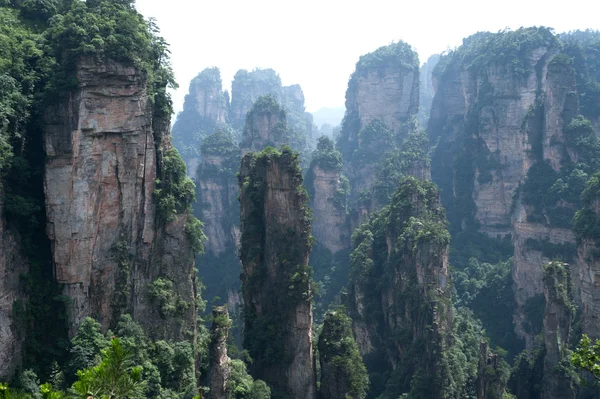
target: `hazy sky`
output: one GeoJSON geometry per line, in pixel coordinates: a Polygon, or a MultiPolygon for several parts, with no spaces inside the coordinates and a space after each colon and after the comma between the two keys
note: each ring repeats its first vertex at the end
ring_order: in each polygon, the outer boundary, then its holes
{"type": "Polygon", "coordinates": [[[360,55],[397,40],[404,40],[416,49],[422,63],[431,55],[459,45],[464,37],[481,30],[496,31],[509,27],[513,29],[523,26],[541,25],[553,27],[558,32],[584,28],[600,29],[600,0],[571,0],[567,1],[547,0],[461,0],[397,1],[371,0],[367,1],[309,0],[298,1],[280,0],[137,0],[137,9],[146,16],[156,18],[165,38],[171,45],[173,67],[180,87],[173,95],[176,111],[180,111],[191,79],[206,67],[219,66],[225,89],[229,89],[234,75],[238,69],[273,68],[279,73],[284,85],[299,83],[305,92],[307,111],[313,111],[321,107],[343,106],[347,81],[360,55]]]}

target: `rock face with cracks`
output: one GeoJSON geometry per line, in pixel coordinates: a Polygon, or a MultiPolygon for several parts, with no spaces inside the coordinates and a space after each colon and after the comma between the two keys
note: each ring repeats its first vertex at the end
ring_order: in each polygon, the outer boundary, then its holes
{"type": "Polygon", "coordinates": [[[120,314],[129,313],[144,327],[150,337],[179,340],[193,338],[196,333],[196,288],[193,255],[186,229],[188,218],[185,212],[172,215],[166,220],[158,215],[155,194],[156,180],[161,177],[164,154],[171,150],[167,121],[153,118],[148,98],[145,78],[138,69],[110,61],[99,62],[85,57],[78,64],[76,74],[78,89],[70,93],[68,99],[58,102],[46,112],[44,133],[46,160],[44,181],[48,221],[47,232],[51,242],[55,278],[64,288],[64,294],[70,299],[67,310],[70,335],[74,335],[83,318],[90,316],[99,320],[105,330],[113,326],[120,314]],[[156,290],[166,290],[161,299],[156,290]]]}

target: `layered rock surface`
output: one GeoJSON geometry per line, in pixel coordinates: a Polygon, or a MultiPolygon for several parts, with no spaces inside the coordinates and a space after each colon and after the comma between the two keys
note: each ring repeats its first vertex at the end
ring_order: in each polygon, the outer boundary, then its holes
{"type": "MultiPolygon", "coordinates": [[[[574,295],[582,305],[581,307],[582,317],[582,330],[592,338],[596,339],[600,339],[600,331],[597,329],[600,324],[600,260],[598,257],[600,244],[595,236],[588,234],[584,231],[578,231],[577,265],[572,266],[573,285],[578,288],[574,295]]],[[[599,180],[592,178],[591,184],[588,188],[585,198],[584,208],[578,214],[582,222],[592,226],[599,220],[600,212],[600,197],[595,189],[599,180]]]]}
{"type": "Polygon", "coordinates": [[[285,111],[275,97],[268,95],[259,98],[248,112],[247,115],[243,133],[243,138],[240,146],[244,152],[251,151],[259,151],[267,146],[277,147],[282,144],[290,144],[286,141],[287,121],[287,116],[285,111]]]}
{"type": "MultiPolygon", "coordinates": [[[[437,88],[428,125],[428,133],[432,143],[438,142],[432,161],[432,178],[442,189],[442,199],[455,232],[478,231],[496,239],[510,235],[514,244],[513,273],[517,306],[514,328],[530,349],[541,326],[528,327],[526,311],[534,299],[543,296],[542,264],[551,260],[552,254],[546,248],[551,245],[569,248],[574,247],[574,236],[570,230],[569,222],[555,221],[553,215],[573,213],[572,205],[562,202],[542,209],[531,202],[543,200],[540,195],[531,200],[531,185],[525,186],[531,168],[549,165],[545,175],[559,172],[564,164],[578,158],[570,147],[563,129],[579,112],[576,76],[570,64],[564,61],[558,39],[543,27],[496,34],[479,33],[465,40],[462,47],[441,59],[434,77],[437,88]],[[518,37],[523,40],[518,54],[502,47],[518,37]]],[[[563,258],[570,256],[565,249],[563,258]]]]}
{"type": "Polygon", "coordinates": [[[105,330],[114,324],[120,313],[128,312],[147,329],[149,336],[176,339],[195,336],[196,315],[195,306],[196,291],[192,249],[185,230],[187,219],[185,214],[174,215],[169,222],[162,223],[157,216],[154,192],[156,180],[162,166],[162,155],[170,146],[168,130],[168,122],[153,120],[144,78],[137,69],[109,61],[99,62],[88,57],[78,64],[76,76],[79,88],[47,111],[44,137],[47,156],[45,171],[46,210],[48,217],[47,233],[51,241],[55,278],[64,288],[64,293],[70,300],[67,310],[70,333],[74,334],[83,317],[91,316],[99,320],[105,330]],[[158,278],[171,282],[172,295],[185,304],[177,315],[165,315],[151,296],[150,287],[158,278]]]}

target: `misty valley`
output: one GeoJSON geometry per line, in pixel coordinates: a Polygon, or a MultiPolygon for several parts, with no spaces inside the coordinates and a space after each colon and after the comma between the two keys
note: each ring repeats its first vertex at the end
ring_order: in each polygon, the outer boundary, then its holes
{"type": "Polygon", "coordinates": [[[600,31],[585,29],[563,32],[536,26],[471,34],[457,47],[421,60],[412,44],[401,40],[373,48],[359,58],[347,83],[344,107],[307,112],[305,93],[299,84],[285,85],[278,71],[269,68],[239,69],[228,83],[218,66],[202,69],[187,85],[182,111],[176,113],[171,93],[177,88],[169,47],[155,19],[146,19],[131,0],[0,0],[0,399],[464,399],[600,399],[600,31]]]}

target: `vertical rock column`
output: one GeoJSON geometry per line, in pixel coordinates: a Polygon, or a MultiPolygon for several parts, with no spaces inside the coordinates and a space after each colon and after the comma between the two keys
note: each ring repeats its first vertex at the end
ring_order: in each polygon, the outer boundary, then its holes
{"type": "Polygon", "coordinates": [[[501,366],[501,359],[496,355],[490,351],[488,342],[481,342],[480,345],[478,371],[476,385],[476,394],[477,399],[497,398],[502,398],[505,391],[505,381],[502,381],[498,376],[501,366]]]}
{"type": "Polygon", "coordinates": [[[363,356],[370,354],[378,357],[378,361],[392,371],[393,381],[401,383],[387,385],[385,397],[396,397],[411,391],[423,393],[423,397],[441,397],[457,387],[449,387],[444,381],[451,372],[451,366],[443,366],[442,355],[452,344],[447,335],[452,329],[453,314],[450,300],[448,260],[448,248],[450,237],[447,231],[444,212],[439,200],[439,192],[433,183],[420,181],[412,177],[406,177],[392,198],[392,202],[373,218],[354,232],[349,290],[349,308],[353,322],[354,333],[363,356]],[[412,379],[412,375],[421,375],[421,379],[412,379]]]}
{"type": "Polygon", "coordinates": [[[349,188],[344,186],[344,182],[348,184],[342,172],[341,154],[336,150],[331,140],[324,136],[319,141],[307,174],[307,186],[311,199],[311,206],[314,214],[313,233],[317,241],[334,254],[338,251],[349,248],[350,244],[350,230],[346,219],[347,193],[349,188]]]}
{"type": "Polygon", "coordinates": [[[341,309],[334,311],[327,312],[318,343],[320,368],[321,366],[320,395],[321,399],[361,399],[366,396],[369,383],[367,373],[352,333],[352,321],[341,309]]]}
{"type": "Polygon", "coordinates": [[[546,302],[543,325],[543,330],[545,350],[544,363],[544,374],[542,386],[542,399],[571,399],[575,398],[574,384],[568,373],[561,368],[561,363],[565,362],[569,364],[571,360],[569,355],[568,346],[571,333],[571,326],[575,307],[571,297],[571,283],[567,264],[558,261],[554,261],[544,266],[543,270],[544,294],[546,302]]]}
{"type": "Polygon", "coordinates": [[[241,232],[242,290],[244,302],[244,347],[253,359],[251,373],[255,379],[262,379],[270,385],[275,393],[294,399],[310,399],[315,397],[316,383],[312,349],[312,297],[308,259],[311,247],[310,216],[307,205],[308,197],[302,186],[302,177],[298,154],[288,150],[281,151],[269,150],[257,154],[251,153],[244,155],[239,176],[241,211],[241,232]]]}
{"type": "Polygon", "coordinates": [[[230,359],[227,353],[227,345],[228,331],[231,324],[226,306],[216,307],[213,311],[213,321],[211,329],[210,358],[209,381],[210,388],[209,395],[209,399],[225,399],[229,398],[229,394],[227,384],[231,370],[230,359]]]}

